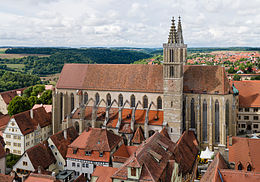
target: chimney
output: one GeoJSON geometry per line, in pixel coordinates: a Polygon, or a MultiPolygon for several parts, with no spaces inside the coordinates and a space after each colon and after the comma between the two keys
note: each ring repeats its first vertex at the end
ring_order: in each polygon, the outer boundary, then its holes
{"type": "Polygon", "coordinates": [[[63,133],[64,135],[64,137],[67,141],[67,129],[64,129],[63,133]]]}
{"type": "Polygon", "coordinates": [[[33,109],[31,109],[30,112],[30,116],[33,120],[33,109]]]}

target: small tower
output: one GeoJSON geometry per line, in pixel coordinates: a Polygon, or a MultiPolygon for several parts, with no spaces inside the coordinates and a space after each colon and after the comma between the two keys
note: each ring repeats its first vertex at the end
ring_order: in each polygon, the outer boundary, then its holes
{"type": "Polygon", "coordinates": [[[181,21],[179,16],[178,29],[176,32],[174,17],[172,20],[172,24],[169,35],[168,42],[163,44],[163,52],[164,60],[163,64],[164,94],[163,104],[164,112],[164,125],[168,127],[168,131],[169,135],[173,141],[177,141],[181,135],[183,130],[182,123],[183,101],[183,65],[186,60],[186,54],[187,46],[183,41],[181,21]]]}

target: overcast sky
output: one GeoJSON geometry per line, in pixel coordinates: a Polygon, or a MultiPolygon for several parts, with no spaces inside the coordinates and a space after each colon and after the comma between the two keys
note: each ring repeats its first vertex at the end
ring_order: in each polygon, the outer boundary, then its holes
{"type": "Polygon", "coordinates": [[[211,47],[222,46],[220,47],[235,46],[260,46],[260,0],[0,0],[0,46],[57,46],[80,47],[105,46],[103,47],[116,46],[145,47],[162,47],[162,43],[167,41],[172,16],[178,17],[180,15],[182,18],[183,31],[185,43],[190,47],[199,47],[204,46],[211,47]]]}

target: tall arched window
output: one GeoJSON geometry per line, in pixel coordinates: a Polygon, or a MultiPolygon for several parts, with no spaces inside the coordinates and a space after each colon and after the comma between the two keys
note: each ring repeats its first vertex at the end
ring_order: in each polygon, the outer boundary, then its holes
{"type": "Polygon", "coordinates": [[[133,95],[132,94],[130,99],[131,101],[131,107],[135,107],[135,96],[133,95]]]}
{"type": "Polygon", "coordinates": [[[74,125],[77,132],[79,133],[79,123],[76,121],[74,125]]]}
{"type": "Polygon", "coordinates": [[[143,108],[148,108],[148,97],[145,95],[143,98],[143,108]]]}
{"type": "Polygon", "coordinates": [[[73,111],[74,107],[74,95],[75,94],[71,93],[71,113],[73,111]]]}
{"type": "Polygon", "coordinates": [[[157,98],[157,109],[162,109],[162,100],[160,96],[157,98]]]}
{"type": "Polygon", "coordinates": [[[100,97],[98,93],[96,93],[95,96],[95,104],[97,105],[99,103],[100,99],[100,97]]]}
{"type": "Polygon", "coordinates": [[[83,100],[84,104],[86,104],[88,100],[88,93],[86,92],[85,91],[83,100]]]}
{"type": "Polygon", "coordinates": [[[110,106],[111,104],[111,96],[109,92],[106,97],[107,102],[107,106],[110,106]]]}
{"type": "Polygon", "coordinates": [[[205,99],[204,98],[203,105],[203,122],[202,125],[203,123],[202,129],[203,127],[202,135],[203,133],[202,137],[203,141],[207,141],[207,103],[205,99]]]}
{"type": "Polygon", "coordinates": [[[183,109],[182,116],[183,117],[182,120],[183,128],[182,132],[184,132],[186,129],[186,98],[184,98],[183,102],[183,106],[182,111],[183,109]]]}
{"type": "Polygon", "coordinates": [[[215,142],[218,143],[219,143],[220,140],[219,135],[219,103],[217,99],[215,102],[215,142]]]}
{"type": "Polygon", "coordinates": [[[63,115],[63,93],[60,93],[60,125],[62,123],[63,115]]]}
{"type": "Polygon", "coordinates": [[[124,95],[120,94],[119,93],[118,100],[119,107],[122,107],[123,105],[123,96],[124,95]]]}
{"type": "Polygon", "coordinates": [[[195,128],[195,102],[193,97],[191,100],[191,114],[190,112],[191,116],[191,128],[195,128]]]}
{"type": "Polygon", "coordinates": [[[239,162],[238,166],[238,170],[242,170],[242,164],[239,162]]]}
{"type": "Polygon", "coordinates": [[[227,99],[225,106],[226,104],[225,109],[226,110],[225,117],[226,131],[226,136],[230,135],[229,134],[229,102],[227,99]]]}
{"type": "Polygon", "coordinates": [[[250,164],[248,164],[247,169],[247,171],[252,171],[252,168],[250,164]]]}

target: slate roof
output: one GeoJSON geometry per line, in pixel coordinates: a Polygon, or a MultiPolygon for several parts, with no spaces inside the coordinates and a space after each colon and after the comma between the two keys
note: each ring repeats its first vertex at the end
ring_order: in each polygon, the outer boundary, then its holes
{"type": "Polygon", "coordinates": [[[67,128],[67,139],[64,138],[64,130],[56,133],[54,135],[50,136],[50,138],[55,145],[58,150],[64,159],[66,158],[67,148],[68,150],[68,145],[69,145],[79,136],[78,133],[74,127],[69,127],[71,128],[67,128]]]}
{"type": "Polygon", "coordinates": [[[233,81],[234,85],[239,92],[239,106],[243,108],[254,107],[260,107],[260,92],[259,94],[260,86],[260,81],[233,81]]]}
{"type": "MultiPolygon", "coordinates": [[[[252,171],[256,172],[260,172],[260,160],[259,156],[260,146],[260,139],[245,138],[239,137],[232,137],[232,147],[228,142],[229,156],[229,162],[234,162],[235,164],[235,169],[238,169],[238,166],[240,162],[242,165],[242,170],[245,170],[246,172],[248,164],[250,164],[252,167],[252,171]]],[[[226,140],[229,141],[229,140],[230,139],[226,140]]]]}
{"type": "Polygon", "coordinates": [[[37,128],[38,124],[39,124],[41,128],[51,125],[52,121],[51,117],[51,113],[47,113],[43,106],[38,108],[34,109],[33,110],[33,118],[31,118],[30,112],[31,112],[30,110],[20,113],[14,115],[10,118],[14,118],[20,129],[23,135],[25,135],[32,132],[37,128]]]}
{"type": "Polygon", "coordinates": [[[26,151],[27,154],[34,168],[34,169],[38,169],[39,166],[43,167],[45,169],[49,167],[50,165],[55,163],[56,161],[55,157],[53,156],[52,152],[48,146],[48,142],[46,141],[42,142],[44,143],[40,143],[32,147],[26,151]]]}
{"type": "MultiPolygon", "coordinates": [[[[161,65],[123,64],[65,64],[60,75],[56,88],[71,89],[101,90],[110,91],[125,91],[140,92],[163,93],[163,66],[161,65]]],[[[183,86],[184,92],[219,94],[228,94],[230,90],[229,82],[226,76],[224,68],[219,66],[186,65],[184,67],[184,84],[183,86]]]]}

